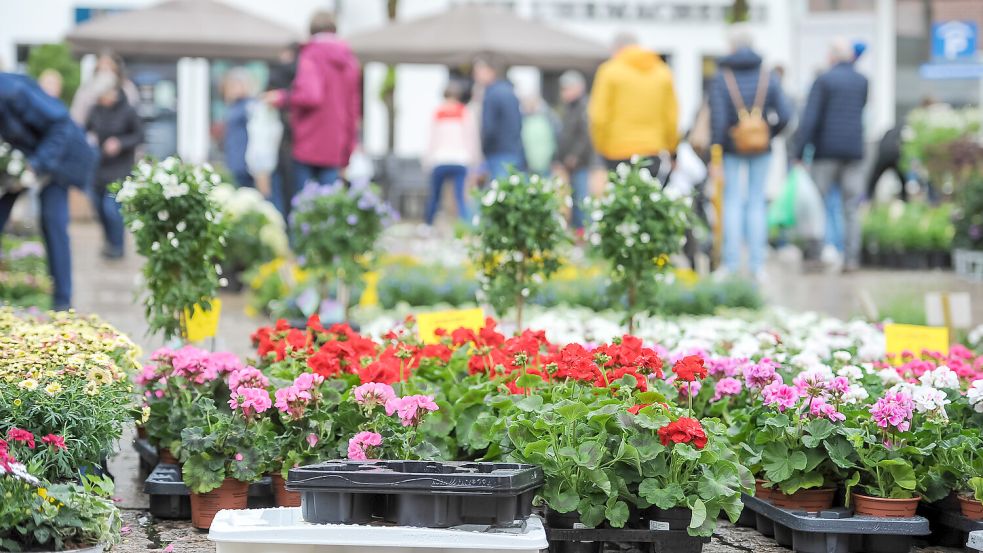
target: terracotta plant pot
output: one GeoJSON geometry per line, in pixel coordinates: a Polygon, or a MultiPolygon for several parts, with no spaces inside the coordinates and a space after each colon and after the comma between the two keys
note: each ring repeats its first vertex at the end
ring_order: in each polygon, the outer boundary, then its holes
{"type": "Polygon", "coordinates": [[[217,512],[224,509],[245,509],[247,505],[249,484],[228,477],[219,488],[203,494],[192,493],[190,497],[192,524],[195,528],[208,530],[217,512]]]}
{"type": "Polygon", "coordinates": [[[772,493],[774,493],[772,488],[766,486],[766,481],[762,479],[755,479],[755,492],[754,497],[764,500],[770,499],[772,493]]]}
{"type": "Polygon", "coordinates": [[[302,494],[298,492],[289,491],[285,489],[286,480],[278,473],[274,473],[269,476],[271,476],[274,495],[275,505],[279,507],[300,507],[302,494]]]}
{"type": "Polygon", "coordinates": [[[971,520],[978,521],[983,520],[983,502],[974,499],[970,496],[958,495],[961,511],[964,516],[971,520]]]}
{"type": "Polygon", "coordinates": [[[136,434],[137,438],[142,439],[147,439],[148,434],[147,433],[146,427],[139,425],[140,426],[136,426],[136,434]]]}
{"type": "Polygon", "coordinates": [[[811,489],[800,490],[790,495],[785,494],[777,490],[773,490],[768,498],[774,506],[797,511],[815,512],[830,509],[832,506],[835,492],[835,488],[817,488],[811,489]]]}
{"type": "Polygon", "coordinates": [[[176,465],[180,464],[179,461],[172,453],[168,448],[160,448],[158,452],[158,462],[162,464],[171,464],[176,465]]]}
{"type": "Polygon", "coordinates": [[[852,496],[853,507],[856,514],[881,517],[902,518],[915,517],[917,507],[920,500],[920,496],[907,499],[890,499],[867,496],[855,493],[852,496]]]}

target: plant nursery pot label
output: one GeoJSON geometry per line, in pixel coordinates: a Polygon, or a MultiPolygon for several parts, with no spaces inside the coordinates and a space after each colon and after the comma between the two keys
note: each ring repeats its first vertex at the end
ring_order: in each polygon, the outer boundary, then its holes
{"type": "Polygon", "coordinates": [[[669,522],[663,521],[654,520],[650,520],[649,526],[651,531],[670,531],[670,526],[669,522]]]}
{"type": "Polygon", "coordinates": [[[947,356],[949,349],[949,332],[945,327],[932,327],[915,325],[895,324],[885,324],[884,329],[886,344],[886,353],[899,356],[906,351],[911,352],[917,355],[923,350],[937,351],[947,356]]]}
{"type": "Polygon", "coordinates": [[[374,307],[379,305],[378,285],[380,278],[380,274],[376,271],[370,271],[363,275],[364,288],[359,303],[359,307],[374,307]]]}
{"type": "Polygon", "coordinates": [[[483,327],[485,320],[484,310],[480,308],[462,310],[451,310],[419,314],[417,318],[420,339],[426,344],[439,343],[439,337],[435,334],[438,329],[449,331],[462,328],[478,331],[483,327]]]}
{"type": "Polygon", "coordinates": [[[209,301],[211,309],[207,311],[203,309],[201,305],[196,305],[192,312],[185,311],[187,339],[192,342],[198,342],[214,336],[217,332],[218,325],[221,313],[221,299],[215,298],[209,301]]]}

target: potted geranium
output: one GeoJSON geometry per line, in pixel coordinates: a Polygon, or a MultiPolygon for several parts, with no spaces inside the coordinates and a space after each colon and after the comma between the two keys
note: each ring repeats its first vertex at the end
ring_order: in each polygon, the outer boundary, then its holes
{"type": "Polygon", "coordinates": [[[278,506],[293,507],[300,506],[300,494],[285,490],[285,481],[291,468],[313,463],[332,456],[331,450],[335,443],[335,417],[341,395],[336,389],[321,386],[325,378],[315,373],[302,373],[288,385],[275,390],[276,427],[275,454],[271,470],[275,501],[278,506]]]}
{"type": "Polygon", "coordinates": [[[860,412],[853,418],[857,427],[847,434],[855,450],[859,469],[846,482],[847,500],[858,514],[893,517],[913,517],[921,497],[918,493],[919,486],[915,465],[932,451],[910,442],[914,405],[911,397],[906,392],[889,390],[870,407],[868,416],[863,418],[860,412]]]}
{"type": "Polygon", "coordinates": [[[831,508],[836,487],[844,479],[844,471],[855,466],[850,445],[846,438],[841,424],[847,417],[838,410],[843,395],[850,388],[846,377],[827,378],[820,372],[804,373],[796,379],[796,386],[789,386],[778,380],[766,385],[761,391],[762,403],[749,414],[754,430],[747,447],[751,454],[748,458],[749,464],[760,465],[765,487],[770,488],[766,498],[777,506],[795,510],[818,511],[831,508]]]}
{"type": "Polygon", "coordinates": [[[112,185],[127,225],[134,235],[138,253],[146,259],[143,269],[143,282],[147,292],[144,298],[145,315],[151,332],[161,332],[165,339],[187,336],[187,316],[197,308],[211,309],[210,301],[216,296],[219,287],[227,285],[227,280],[221,276],[221,264],[224,253],[226,228],[221,208],[210,196],[212,188],[221,182],[221,177],[206,164],[200,166],[183,163],[176,158],[170,157],[159,163],[141,161],[132,174],[121,183],[112,185]]]}
{"type": "Polygon", "coordinates": [[[290,221],[290,229],[300,266],[308,272],[316,287],[309,292],[305,291],[296,299],[305,317],[319,313],[323,319],[338,323],[340,319],[348,320],[353,299],[350,292],[373,263],[373,252],[384,227],[396,218],[396,213],[383,201],[377,188],[369,184],[354,184],[347,186],[340,181],[334,184],[325,186],[310,181],[294,198],[290,221]],[[336,282],[335,299],[338,308],[329,314],[330,282],[336,282]]]}
{"type": "Polygon", "coordinates": [[[107,547],[119,542],[122,523],[118,509],[110,498],[113,490],[113,483],[107,478],[90,475],[82,477],[80,483],[52,484],[31,474],[27,467],[18,461],[4,440],[0,440],[0,511],[0,551],[72,551],[76,553],[100,553],[107,547]]]}
{"type": "Polygon", "coordinates": [[[218,408],[212,399],[199,396],[196,401],[197,411],[187,427],[182,432],[183,463],[182,472],[184,482],[191,492],[192,526],[203,529],[209,528],[216,513],[222,509],[242,509],[246,507],[248,486],[268,471],[274,437],[270,420],[262,414],[271,407],[272,403],[267,389],[239,387],[228,402],[232,412],[218,408]]]}

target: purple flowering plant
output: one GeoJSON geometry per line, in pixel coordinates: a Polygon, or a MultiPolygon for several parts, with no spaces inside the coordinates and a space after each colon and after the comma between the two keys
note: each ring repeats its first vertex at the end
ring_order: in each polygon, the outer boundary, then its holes
{"type": "Polygon", "coordinates": [[[328,282],[334,280],[339,283],[338,297],[347,312],[349,303],[346,293],[373,264],[376,244],[384,228],[398,218],[398,214],[383,200],[377,187],[367,183],[354,183],[347,185],[338,181],[330,185],[320,185],[310,181],[294,198],[289,223],[300,265],[312,274],[317,293],[321,299],[328,298],[328,282]]]}

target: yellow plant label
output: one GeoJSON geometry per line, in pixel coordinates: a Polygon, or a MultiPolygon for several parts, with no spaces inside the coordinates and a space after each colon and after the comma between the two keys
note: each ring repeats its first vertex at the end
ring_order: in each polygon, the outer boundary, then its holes
{"type": "Polygon", "coordinates": [[[460,328],[465,328],[477,331],[484,327],[485,316],[482,308],[462,310],[451,310],[419,314],[417,318],[417,323],[420,339],[427,344],[439,343],[439,338],[436,334],[437,329],[442,329],[451,332],[460,328]]]}
{"type": "Polygon", "coordinates": [[[378,285],[380,278],[379,272],[374,271],[363,274],[364,288],[359,302],[359,306],[364,307],[374,307],[379,305],[378,285]]]}
{"type": "Polygon", "coordinates": [[[949,350],[949,334],[947,328],[900,324],[885,324],[884,329],[886,344],[886,353],[899,356],[907,350],[917,356],[924,350],[941,352],[943,355],[947,355],[949,350]]]}
{"type": "Polygon", "coordinates": [[[204,310],[201,305],[196,305],[192,312],[185,311],[185,314],[187,339],[192,342],[198,342],[216,335],[221,312],[221,299],[215,298],[210,301],[210,310],[204,310]]]}

